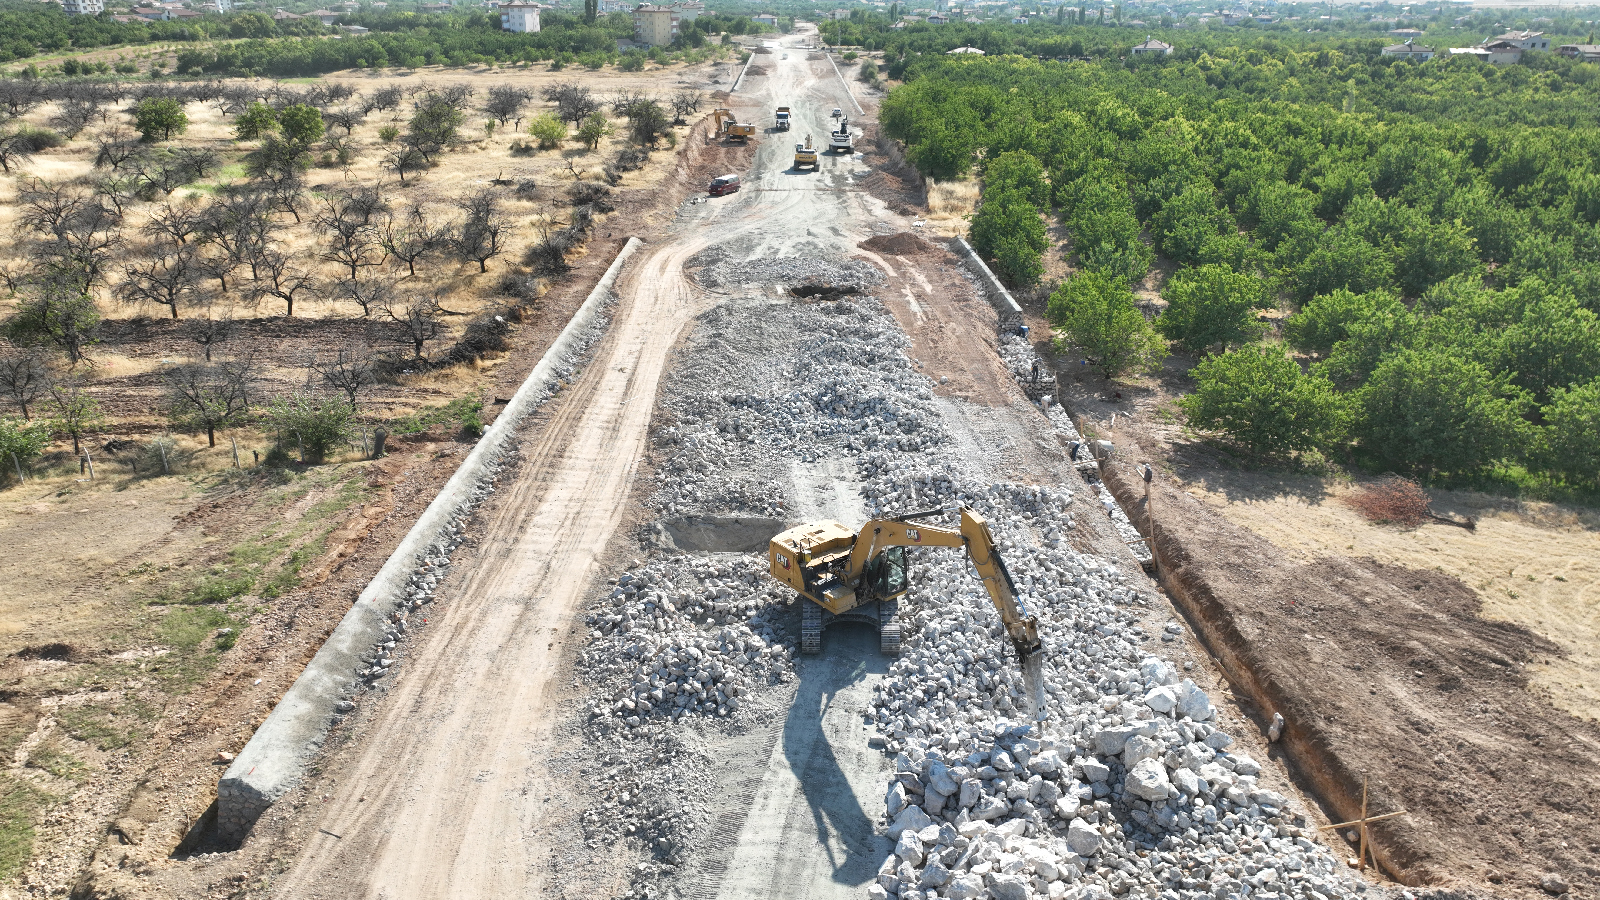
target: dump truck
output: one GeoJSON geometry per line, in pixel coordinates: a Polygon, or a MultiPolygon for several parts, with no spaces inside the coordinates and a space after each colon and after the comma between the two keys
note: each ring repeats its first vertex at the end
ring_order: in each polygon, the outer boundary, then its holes
{"type": "Polygon", "coordinates": [[[743,143],[756,134],[756,125],[738,123],[732,111],[724,108],[719,108],[714,111],[713,115],[718,136],[722,139],[743,143]]]}
{"type": "Polygon", "coordinates": [[[794,168],[798,169],[806,167],[810,167],[813,171],[817,170],[819,161],[818,151],[813,144],[811,135],[807,135],[804,143],[795,143],[794,168]]]}
{"type": "Polygon", "coordinates": [[[774,536],[769,543],[769,574],[795,591],[801,607],[800,651],[804,654],[820,653],[824,627],[836,621],[858,621],[877,626],[882,653],[898,654],[902,640],[902,624],[896,620],[899,599],[910,590],[908,547],[963,548],[998,612],[1006,633],[1018,656],[1034,718],[1044,718],[1043,646],[1037,620],[1017,591],[984,518],[970,507],[951,507],[871,520],[857,530],[833,521],[799,524],[774,536]],[[959,514],[958,528],[921,521],[946,514],[959,514]]]}
{"type": "Polygon", "coordinates": [[[789,106],[779,106],[776,112],[776,128],[780,131],[786,131],[790,130],[791,124],[791,111],[789,106]]]}

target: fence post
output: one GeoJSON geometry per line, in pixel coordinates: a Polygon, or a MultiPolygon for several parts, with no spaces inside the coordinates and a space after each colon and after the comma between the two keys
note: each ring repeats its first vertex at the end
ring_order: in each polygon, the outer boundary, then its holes
{"type": "Polygon", "coordinates": [[[19,483],[23,483],[25,479],[18,455],[14,452],[11,453],[19,483]]]}
{"type": "Polygon", "coordinates": [[[88,474],[91,481],[95,479],[94,467],[93,464],[92,457],[86,450],[84,453],[84,458],[87,463],[88,474]]]}
{"type": "Polygon", "coordinates": [[[230,441],[232,448],[232,459],[233,465],[236,469],[240,468],[238,449],[236,438],[230,435],[230,441]]]}
{"type": "Polygon", "coordinates": [[[163,467],[163,473],[170,476],[170,469],[167,455],[165,449],[165,445],[164,440],[158,438],[157,443],[161,458],[163,467]]]}

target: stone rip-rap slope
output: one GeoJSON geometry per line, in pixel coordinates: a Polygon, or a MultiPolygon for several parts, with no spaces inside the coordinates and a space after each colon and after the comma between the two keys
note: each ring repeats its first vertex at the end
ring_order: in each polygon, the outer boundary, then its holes
{"type": "MultiPolygon", "coordinates": [[[[861,297],[815,304],[728,303],[705,317],[662,402],[677,420],[658,437],[663,460],[651,505],[666,515],[780,514],[793,505],[786,488],[788,467],[820,458],[851,459],[865,507],[874,514],[966,504],[988,517],[1024,599],[1040,618],[1048,655],[1049,720],[1042,730],[1025,723],[1019,672],[994,610],[963,556],[950,550],[916,550],[912,590],[900,607],[909,638],[867,713],[898,773],[885,788],[884,826],[897,845],[865,892],[873,898],[1187,898],[1240,896],[1323,900],[1363,891],[1282,797],[1256,784],[1257,762],[1230,750],[1205,693],[1145,647],[1159,636],[1140,632],[1150,586],[1068,546],[1073,498],[1060,488],[988,482],[980,462],[959,458],[931,401],[931,384],[910,365],[904,336],[878,301],[861,297]]],[[[609,778],[585,819],[591,842],[637,837],[654,857],[635,871],[639,895],[703,849],[709,814],[700,802],[718,768],[699,738],[713,728],[736,734],[781,719],[794,646],[792,598],[768,577],[760,554],[658,555],[617,578],[592,608],[590,645],[581,662],[595,690],[584,728],[607,753],[609,778]]]]}

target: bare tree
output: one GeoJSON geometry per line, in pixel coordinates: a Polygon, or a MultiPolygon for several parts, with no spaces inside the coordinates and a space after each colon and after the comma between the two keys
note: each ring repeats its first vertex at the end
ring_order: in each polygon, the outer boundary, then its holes
{"type": "Polygon", "coordinates": [[[67,354],[70,364],[74,366],[85,358],[87,348],[98,342],[101,318],[93,297],[80,287],[81,277],[48,272],[28,286],[29,292],[18,304],[16,312],[6,321],[6,329],[11,341],[29,346],[48,344],[56,346],[67,354]]]}
{"type": "Polygon", "coordinates": [[[97,400],[85,390],[82,378],[70,377],[51,381],[50,391],[55,411],[52,422],[55,429],[66,433],[73,439],[73,454],[81,454],[81,440],[84,436],[102,431],[107,424],[97,400]]]}
{"type": "Polygon", "coordinates": [[[387,85],[376,90],[366,97],[363,107],[365,112],[394,110],[399,107],[402,97],[402,91],[399,86],[387,85]]]}
{"type": "Polygon", "coordinates": [[[684,121],[689,114],[697,112],[704,101],[704,96],[701,92],[685,88],[673,94],[669,102],[673,110],[676,121],[684,121]]]}
{"type": "Polygon", "coordinates": [[[129,129],[119,125],[98,131],[92,136],[97,152],[94,164],[96,168],[109,167],[114,171],[118,170],[126,163],[142,154],[143,149],[136,135],[129,129]]]}
{"type": "Polygon", "coordinates": [[[68,138],[74,138],[84,130],[98,115],[100,111],[99,103],[94,98],[76,97],[69,97],[62,101],[59,111],[50,120],[50,124],[68,138]]]}
{"type": "Polygon", "coordinates": [[[407,174],[426,170],[429,164],[427,156],[416,147],[405,143],[388,146],[385,151],[382,166],[397,175],[403,185],[407,174]]]}
{"type": "Polygon", "coordinates": [[[328,247],[321,255],[322,259],[347,267],[353,280],[362,268],[383,263],[380,229],[374,219],[387,206],[374,188],[361,187],[350,191],[331,192],[323,197],[323,207],[313,223],[325,232],[328,247]]]}
{"type": "Polygon", "coordinates": [[[258,301],[269,296],[281,300],[286,304],[286,315],[293,317],[295,298],[316,297],[319,287],[311,273],[295,265],[286,254],[275,250],[265,250],[253,262],[253,267],[258,274],[252,285],[252,298],[258,301]]]}
{"type": "Polygon", "coordinates": [[[125,217],[129,206],[138,201],[138,195],[143,186],[134,176],[123,174],[114,174],[94,181],[94,194],[103,200],[116,214],[119,219],[125,217]]]}
{"type": "Polygon", "coordinates": [[[30,405],[48,395],[50,373],[46,357],[39,349],[30,347],[16,347],[9,344],[0,344],[0,390],[18,406],[25,420],[31,420],[30,405]]]}
{"type": "Polygon", "coordinates": [[[504,252],[503,242],[509,229],[509,224],[492,189],[483,189],[467,197],[464,203],[466,215],[458,227],[452,243],[458,258],[477,262],[480,266],[480,272],[486,272],[488,260],[504,252]]]}
{"type": "Polygon", "coordinates": [[[593,95],[589,88],[578,84],[569,82],[548,86],[542,90],[541,95],[546,101],[555,103],[557,107],[557,114],[563,121],[571,123],[575,127],[591,114],[599,110],[602,105],[601,101],[593,95]]]}
{"type": "Polygon", "coordinates": [[[358,396],[361,391],[376,383],[376,374],[371,353],[367,348],[358,346],[354,348],[342,348],[332,354],[312,355],[305,364],[310,373],[326,385],[345,394],[352,410],[356,409],[358,396]]]}
{"type": "Polygon", "coordinates": [[[179,426],[204,431],[212,448],[216,446],[216,430],[241,423],[248,412],[255,371],[254,362],[247,358],[219,363],[188,363],[168,368],[163,377],[167,390],[170,416],[179,426]]]}
{"type": "Polygon", "coordinates": [[[523,89],[504,85],[490,87],[484,111],[503,126],[510,120],[518,117],[531,98],[529,92],[523,89]]]}
{"type": "Polygon", "coordinates": [[[171,240],[175,244],[186,244],[190,237],[203,230],[206,224],[196,203],[190,198],[175,204],[169,200],[153,211],[143,230],[146,234],[171,240]]]}
{"type": "Polygon", "coordinates": [[[0,105],[5,111],[7,118],[15,119],[43,103],[48,99],[46,84],[38,79],[20,79],[6,78],[0,80],[0,105]]]}
{"type": "Polygon", "coordinates": [[[436,226],[430,226],[420,206],[413,205],[400,220],[391,219],[380,232],[380,239],[384,248],[390,255],[406,264],[409,276],[414,277],[417,262],[440,247],[444,240],[443,229],[436,226]]]}
{"type": "Polygon", "coordinates": [[[0,134],[0,170],[8,174],[23,167],[34,153],[34,144],[28,136],[20,132],[0,134]]]}
{"type": "Polygon", "coordinates": [[[196,298],[198,290],[197,275],[194,265],[197,250],[192,244],[158,245],[142,258],[129,263],[124,268],[124,279],[116,288],[118,296],[126,302],[139,303],[152,303],[169,309],[172,320],[178,319],[180,306],[187,306],[196,298]]]}
{"type": "Polygon", "coordinates": [[[440,87],[432,92],[446,103],[457,109],[466,109],[469,102],[475,93],[475,89],[470,85],[458,82],[440,87]]]}
{"type": "Polygon", "coordinates": [[[230,313],[225,312],[221,315],[209,315],[199,318],[192,318],[188,320],[184,329],[184,335],[191,341],[201,346],[207,363],[212,362],[214,348],[230,339],[233,332],[234,322],[230,313]]]}
{"type": "Polygon", "coordinates": [[[345,109],[330,110],[323,113],[324,120],[329,126],[341,128],[345,131],[346,138],[350,136],[354,128],[361,124],[367,114],[367,110],[358,108],[343,108],[345,109]]]}
{"type": "Polygon", "coordinates": [[[442,318],[444,311],[435,298],[419,298],[403,304],[397,304],[385,307],[383,311],[387,317],[401,326],[399,342],[411,345],[415,357],[422,360],[425,344],[437,337],[442,330],[442,318]]]}
{"type": "Polygon", "coordinates": [[[113,250],[120,245],[119,215],[98,196],[35,179],[19,189],[18,199],[22,207],[20,222],[43,238],[36,255],[46,269],[61,277],[69,277],[78,290],[86,291],[103,279],[103,270],[113,250]]]}
{"type": "Polygon", "coordinates": [[[382,309],[393,302],[394,283],[387,277],[357,277],[347,280],[338,281],[333,290],[333,299],[354,302],[361,310],[363,319],[369,317],[374,309],[382,309]]]}

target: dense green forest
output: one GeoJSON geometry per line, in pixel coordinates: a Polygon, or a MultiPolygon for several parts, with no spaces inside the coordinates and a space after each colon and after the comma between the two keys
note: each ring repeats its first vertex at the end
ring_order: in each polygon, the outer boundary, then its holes
{"type": "Polygon", "coordinates": [[[1055,289],[1049,311],[1062,337],[1111,374],[1156,366],[1170,344],[1203,357],[1183,405],[1192,426],[1225,433],[1251,454],[1312,453],[1440,477],[1493,475],[1546,484],[1595,485],[1600,464],[1600,66],[1532,53],[1528,64],[1494,68],[1468,59],[1394,63],[1358,43],[1319,47],[1239,34],[1233,43],[1151,60],[1054,63],[1016,57],[894,56],[906,79],[884,102],[881,122],[923,174],[943,180],[975,173],[984,177],[983,199],[971,225],[974,243],[1014,285],[1035,284],[1047,246],[1042,215],[1058,215],[1068,229],[1078,273],[1055,289]],[[1152,323],[1127,314],[1158,253],[1177,267],[1159,286],[1169,307],[1152,323]],[[1290,312],[1280,329],[1268,329],[1259,314],[1276,308],[1290,312]]]}

